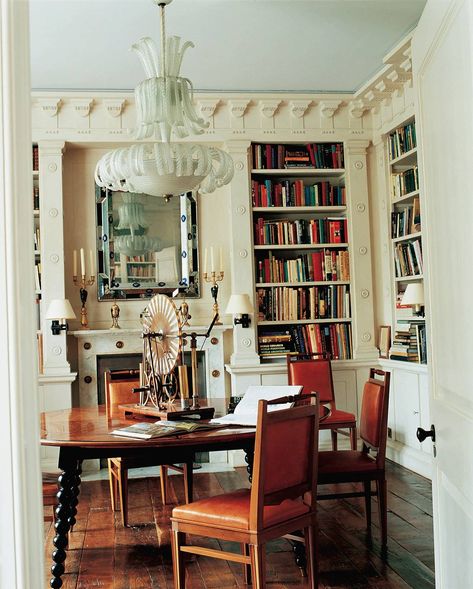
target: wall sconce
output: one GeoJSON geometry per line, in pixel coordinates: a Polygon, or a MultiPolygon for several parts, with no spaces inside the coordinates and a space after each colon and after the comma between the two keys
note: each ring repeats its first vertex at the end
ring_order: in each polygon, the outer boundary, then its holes
{"type": "Polygon", "coordinates": [[[234,315],[234,324],[236,325],[240,324],[244,328],[248,328],[250,324],[249,314],[253,312],[253,307],[250,301],[248,294],[232,294],[226,308],[226,314],[230,314],[234,315]]]}
{"type": "Polygon", "coordinates": [[[51,329],[53,335],[60,335],[61,330],[67,330],[67,319],[75,319],[76,316],[72,307],[68,299],[53,299],[50,303],[45,318],[51,320],[52,320],[51,329]]]}
{"type": "Polygon", "coordinates": [[[420,317],[424,316],[424,291],[423,284],[419,282],[409,283],[406,288],[406,289],[402,298],[402,304],[412,306],[413,314],[420,317]]]}

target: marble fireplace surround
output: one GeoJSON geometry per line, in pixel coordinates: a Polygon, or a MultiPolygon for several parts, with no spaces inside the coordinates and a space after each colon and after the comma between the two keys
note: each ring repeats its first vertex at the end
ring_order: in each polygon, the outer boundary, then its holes
{"type": "MultiPolygon", "coordinates": [[[[124,355],[141,353],[143,345],[140,329],[123,328],[117,330],[105,329],[97,330],[90,329],[68,332],[78,340],[78,366],[79,406],[92,406],[97,404],[97,357],[109,355],[124,355]]],[[[209,399],[218,398],[225,398],[225,383],[224,332],[233,328],[231,325],[215,325],[202,348],[203,338],[198,338],[198,349],[205,353],[206,380],[205,387],[209,399]]],[[[189,333],[205,334],[209,326],[191,326],[184,330],[189,333]]],[[[190,341],[188,338],[184,350],[190,350],[190,341]]]]}

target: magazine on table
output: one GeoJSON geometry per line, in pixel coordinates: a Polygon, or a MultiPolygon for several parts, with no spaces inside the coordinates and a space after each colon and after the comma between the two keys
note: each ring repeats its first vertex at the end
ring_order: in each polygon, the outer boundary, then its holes
{"type": "Polygon", "coordinates": [[[218,424],[194,422],[190,421],[158,421],[156,422],[139,422],[123,428],[116,429],[111,432],[114,435],[142,439],[149,439],[177,435],[181,435],[198,431],[220,428],[218,424]]]}
{"type": "MultiPolygon", "coordinates": [[[[295,396],[300,394],[303,386],[297,385],[264,386],[250,385],[247,390],[241,401],[237,405],[234,412],[219,418],[212,419],[209,423],[214,424],[230,425],[251,426],[255,427],[257,422],[258,403],[260,399],[271,400],[287,396],[295,396]]],[[[269,406],[267,411],[275,411],[285,409],[292,407],[293,403],[288,403],[269,406]]]]}

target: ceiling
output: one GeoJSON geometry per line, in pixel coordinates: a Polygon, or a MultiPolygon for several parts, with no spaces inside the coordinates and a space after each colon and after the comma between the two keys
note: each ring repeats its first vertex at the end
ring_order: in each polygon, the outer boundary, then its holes
{"type": "MultiPolygon", "coordinates": [[[[167,34],[177,35],[196,44],[186,54],[180,74],[190,78],[197,90],[243,91],[351,92],[357,89],[382,67],[383,56],[415,27],[427,0],[174,0],[166,11],[167,34]]],[[[128,50],[132,43],[144,36],[151,36],[159,43],[158,9],[151,0],[30,0],[32,88],[36,90],[130,90],[145,77],[137,56],[128,50]]]]}

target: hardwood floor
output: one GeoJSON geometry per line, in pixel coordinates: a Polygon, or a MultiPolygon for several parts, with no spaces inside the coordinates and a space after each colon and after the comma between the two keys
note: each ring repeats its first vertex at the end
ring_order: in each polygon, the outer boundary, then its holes
{"type": "MultiPolygon", "coordinates": [[[[434,589],[431,487],[429,481],[389,462],[388,467],[388,553],[384,561],[380,555],[380,541],[376,505],[373,505],[372,539],[367,538],[362,500],[324,501],[319,502],[320,548],[320,589],[398,589],[412,587],[416,589],[434,589]]],[[[169,539],[169,518],[173,505],[163,508],[160,501],[159,478],[131,479],[129,491],[129,522],[132,527],[123,529],[119,514],[110,512],[108,481],[82,482],[76,527],[70,537],[63,589],[169,589],[173,587],[171,553],[169,539]]],[[[188,563],[187,589],[244,587],[242,566],[217,560],[198,557],[188,563]]],[[[295,565],[291,547],[286,540],[278,540],[268,546],[267,571],[268,586],[273,589],[304,588],[306,584],[295,565]]],[[[209,474],[196,472],[195,477],[195,499],[248,486],[245,469],[235,471],[209,474]]],[[[46,587],[49,587],[50,556],[54,529],[48,522],[45,526],[46,587]]],[[[170,476],[170,498],[174,503],[183,501],[182,476],[170,476]]],[[[231,548],[229,544],[222,542],[220,547],[231,548]]],[[[209,546],[219,545],[208,541],[209,546]]]]}

